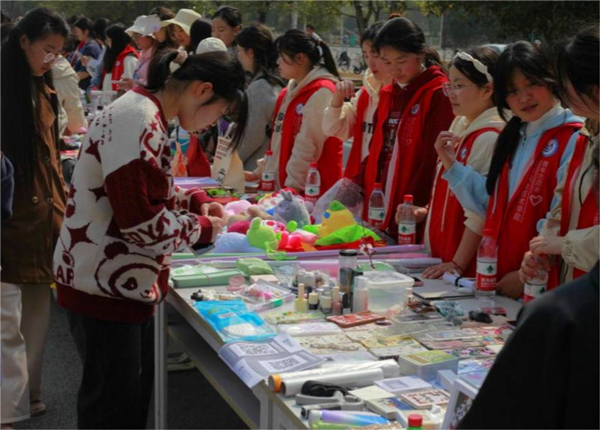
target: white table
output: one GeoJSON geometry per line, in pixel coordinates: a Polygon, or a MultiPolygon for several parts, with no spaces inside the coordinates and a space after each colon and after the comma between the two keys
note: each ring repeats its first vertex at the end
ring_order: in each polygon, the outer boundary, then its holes
{"type": "MultiPolygon", "coordinates": [[[[218,350],[224,344],[218,335],[195,310],[192,305],[191,296],[198,288],[171,289],[167,297],[166,304],[159,305],[155,323],[155,354],[156,359],[155,382],[155,428],[166,429],[166,386],[167,382],[166,359],[166,334],[177,340],[202,374],[208,380],[231,407],[250,428],[273,429],[287,429],[308,428],[307,421],[300,418],[300,407],[296,406],[294,397],[286,398],[274,392],[263,382],[252,389],[248,388],[226,364],[218,357],[218,350]],[[167,305],[175,312],[169,316],[169,322],[167,326],[167,305]]],[[[521,307],[520,303],[504,297],[496,297],[496,304],[505,308],[509,319],[515,319],[521,307]]],[[[465,312],[478,307],[482,304],[473,298],[459,299],[465,312]]],[[[427,280],[423,288],[432,289],[450,288],[442,281],[433,281],[427,280]]],[[[288,303],[274,312],[292,309],[293,303],[288,303]]]]}

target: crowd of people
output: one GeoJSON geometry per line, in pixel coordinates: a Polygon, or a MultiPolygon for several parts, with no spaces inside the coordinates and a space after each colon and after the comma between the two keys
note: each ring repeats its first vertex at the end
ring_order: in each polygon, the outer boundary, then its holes
{"type": "Polygon", "coordinates": [[[246,183],[274,178],[276,189],[290,188],[303,195],[311,164],[321,172],[321,195],[344,178],[363,188],[365,221],[369,221],[369,199],[374,190],[383,190],[386,212],[378,227],[397,237],[400,207],[407,195],[413,196],[417,240],[443,262],[424,271],[424,278],[438,278],[448,271],[472,278],[476,272],[476,253],[485,228],[498,242],[497,293],[522,300],[525,283],[547,271],[549,292],[526,306],[523,317],[462,425],[469,428],[506,428],[586,426],[590,421],[576,421],[580,384],[598,381],[598,168],[599,122],[598,25],[589,27],[548,51],[522,40],[503,47],[480,46],[460,51],[446,65],[415,22],[396,14],[367,28],[360,41],[367,70],[357,93],[353,82],[341,78],[329,47],[311,28],[289,30],[277,37],[263,23],[244,23],[240,9],[222,5],[208,21],[192,9],[155,8],[127,24],[75,15],[67,21],[58,12],[38,7],[17,21],[2,23],[2,142],[2,428],[45,412],[42,394],[42,358],[48,330],[52,283],[56,285],[57,303],[65,310],[83,368],[77,411],[79,428],[145,428],[153,385],[153,311],[167,293],[171,253],[186,247],[197,248],[213,242],[227,221],[224,209],[199,190],[182,190],[174,186],[175,176],[209,176],[242,192],[246,183]],[[65,184],[60,157],[64,136],[78,132],[87,129],[73,176],[65,184]],[[86,120],[81,99],[96,91],[112,102],[86,120]],[[577,366],[575,338],[596,350],[589,366],[577,366]],[[531,339],[536,339],[536,353],[554,357],[538,363],[523,357],[531,339]],[[352,142],[348,160],[343,164],[343,141],[352,142]],[[545,397],[553,388],[570,394],[545,397]],[[555,411],[541,421],[545,406],[555,411]],[[551,400],[531,403],[529,396],[551,400]],[[552,371],[560,382],[549,383],[552,371]],[[574,286],[558,286],[577,279],[574,286]]]}

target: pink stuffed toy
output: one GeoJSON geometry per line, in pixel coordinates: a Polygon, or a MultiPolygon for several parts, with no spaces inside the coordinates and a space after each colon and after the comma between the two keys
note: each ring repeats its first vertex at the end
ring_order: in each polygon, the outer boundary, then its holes
{"type": "Polygon", "coordinates": [[[248,208],[252,206],[252,204],[245,200],[241,200],[237,201],[231,202],[225,205],[224,209],[228,216],[229,216],[237,215],[248,210],[248,208]]]}

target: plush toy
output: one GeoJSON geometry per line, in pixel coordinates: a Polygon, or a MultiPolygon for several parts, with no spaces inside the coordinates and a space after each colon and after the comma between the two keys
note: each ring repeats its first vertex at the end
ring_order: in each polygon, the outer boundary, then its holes
{"type": "Polygon", "coordinates": [[[214,253],[261,253],[264,251],[259,248],[251,246],[247,238],[244,234],[228,232],[218,235],[215,245],[214,253]]]}
{"type": "Polygon", "coordinates": [[[286,231],[286,225],[283,223],[279,221],[273,220],[262,220],[262,225],[271,229],[277,233],[281,232],[286,231]]]}
{"type": "Polygon", "coordinates": [[[265,220],[269,220],[273,217],[263,211],[257,206],[252,205],[245,211],[243,211],[236,215],[230,216],[227,221],[228,231],[231,226],[240,222],[247,222],[247,224],[241,224],[236,227],[235,231],[245,234],[249,227],[251,220],[258,217],[265,220]]]}
{"type": "Polygon", "coordinates": [[[279,193],[283,198],[276,207],[273,215],[274,219],[283,222],[296,221],[299,227],[301,228],[310,223],[310,216],[303,200],[299,197],[294,195],[289,191],[283,190],[279,193]]]}
{"type": "Polygon", "coordinates": [[[317,232],[318,238],[324,238],[337,231],[345,227],[348,227],[356,224],[356,223],[352,214],[346,207],[337,201],[333,201],[327,210],[323,215],[323,220],[317,232]]]}
{"type": "Polygon", "coordinates": [[[246,200],[238,200],[240,201],[231,202],[225,205],[224,209],[228,216],[232,216],[240,214],[248,210],[252,205],[251,203],[246,200]]]}
{"type": "Polygon", "coordinates": [[[277,250],[279,241],[277,235],[274,230],[262,224],[262,220],[259,218],[252,219],[252,222],[246,236],[250,245],[266,251],[273,250],[277,250]]]}
{"type": "Polygon", "coordinates": [[[242,220],[240,221],[236,221],[227,226],[227,232],[234,233],[239,233],[245,235],[249,229],[250,227],[251,221],[246,220],[242,220]]]}

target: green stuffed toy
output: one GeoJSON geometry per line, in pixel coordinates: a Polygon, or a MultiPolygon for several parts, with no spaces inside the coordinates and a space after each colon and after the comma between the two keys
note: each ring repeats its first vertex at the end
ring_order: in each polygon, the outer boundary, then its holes
{"type": "Polygon", "coordinates": [[[259,218],[254,218],[246,235],[249,243],[252,246],[267,251],[277,251],[279,240],[276,233],[271,228],[262,225],[262,220],[259,218]]]}

